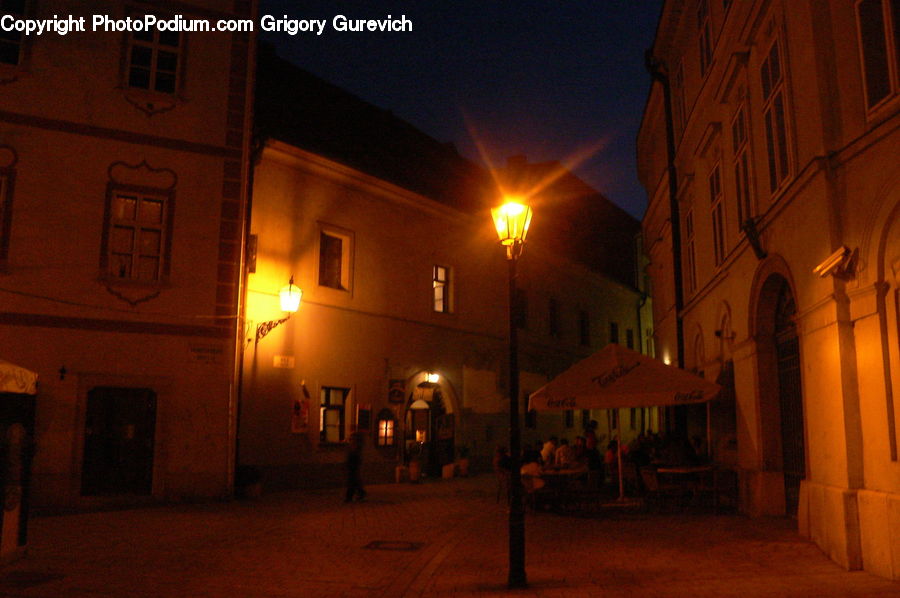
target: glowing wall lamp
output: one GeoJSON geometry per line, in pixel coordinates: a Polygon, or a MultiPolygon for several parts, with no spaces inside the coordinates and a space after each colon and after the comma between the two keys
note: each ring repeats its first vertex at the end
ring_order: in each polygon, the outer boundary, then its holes
{"type": "Polygon", "coordinates": [[[286,317],[276,320],[271,320],[258,324],[256,332],[256,344],[276,327],[290,319],[292,313],[298,312],[302,296],[302,290],[293,283],[293,277],[291,277],[289,283],[280,290],[279,294],[281,310],[287,313],[286,317]]]}
{"type": "Polygon", "coordinates": [[[509,491],[510,505],[508,522],[509,534],[509,559],[508,588],[521,588],[527,586],[525,567],[525,543],[524,514],[520,468],[521,441],[519,423],[519,397],[517,327],[515,314],[516,304],[516,292],[517,262],[523,251],[525,240],[532,217],[532,211],[530,207],[509,198],[505,204],[492,210],[492,216],[501,245],[506,247],[508,264],[509,357],[509,387],[510,397],[509,426],[509,445],[511,458],[509,491]]]}
{"type": "Polygon", "coordinates": [[[428,372],[426,375],[426,380],[428,383],[437,384],[440,380],[440,375],[434,372],[428,372]]]}

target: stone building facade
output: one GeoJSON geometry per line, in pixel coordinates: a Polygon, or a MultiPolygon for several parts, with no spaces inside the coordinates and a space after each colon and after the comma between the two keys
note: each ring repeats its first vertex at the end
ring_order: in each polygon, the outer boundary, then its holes
{"type": "Polygon", "coordinates": [[[735,399],[733,413],[717,423],[730,439],[741,481],[741,506],[750,515],[793,514],[800,530],[840,564],[900,579],[900,485],[894,401],[900,378],[897,275],[900,256],[900,178],[895,167],[900,150],[900,89],[898,76],[900,5],[884,1],[760,1],[666,0],[649,61],[654,77],[638,139],[639,175],[651,201],[643,223],[654,290],[654,319],[658,355],[722,382],[735,399]]]}
{"type": "MultiPolygon", "coordinates": [[[[249,142],[252,39],[250,33],[90,32],[66,35],[4,35],[0,51],[0,345],[4,357],[40,374],[32,484],[33,504],[38,507],[95,507],[111,503],[229,496],[231,492],[235,426],[234,374],[249,142]]],[[[2,3],[16,18],[104,14],[115,20],[149,14],[211,20],[253,17],[254,4],[246,1],[133,2],[52,0],[2,3]]]]}

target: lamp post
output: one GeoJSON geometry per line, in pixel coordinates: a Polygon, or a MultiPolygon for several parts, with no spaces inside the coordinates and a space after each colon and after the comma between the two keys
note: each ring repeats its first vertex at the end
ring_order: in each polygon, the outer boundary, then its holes
{"type": "Polygon", "coordinates": [[[509,388],[510,398],[509,419],[510,473],[509,496],[510,500],[509,519],[509,563],[508,588],[521,588],[527,586],[525,567],[525,542],[524,515],[520,469],[521,443],[519,421],[519,398],[517,324],[515,315],[516,295],[517,262],[524,248],[525,239],[532,217],[532,208],[509,199],[505,204],[492,210],[492,216],[501,244],[506,248],[508,265],[509,357],[509,388]]]}

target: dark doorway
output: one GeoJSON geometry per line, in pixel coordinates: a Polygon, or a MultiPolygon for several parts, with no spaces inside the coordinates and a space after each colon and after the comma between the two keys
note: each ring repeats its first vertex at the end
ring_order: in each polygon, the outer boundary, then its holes
{"type": "Polygon", "coordinates": [[[798,335],[793,317],[796,313],[796,306],[787,281],[783,280],[777,296],[775,315],[775,340],[781,424],[782,455],[785,489],[785,502],[787,513],[794,516],[797,512],[801,479],[805,479],[805,453],[801,377],[798,335]]]}
{"type": "Polygon", "coordinates": [[[86,414],[84,454],[81,491],[83,496],[127,494],[150,495],[152,488],[152,479],[156,410],[156,395],[152,390],[144,388],[96,387],[88,392],[86,414]]]}

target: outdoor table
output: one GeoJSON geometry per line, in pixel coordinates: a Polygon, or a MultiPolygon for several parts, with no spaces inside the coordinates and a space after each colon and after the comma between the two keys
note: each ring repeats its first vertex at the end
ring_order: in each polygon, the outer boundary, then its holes
{"type": "Polygon", "coordinates": [[[657,467],[657,474],[665,476],[674,484],[681,485],[691,493],[693,502],[696,502],[704,490],[711,491],[713,499],[714,507],[717,507],[718,497],[717,478],[713,464],[690,466],[679,466],[673,465],[657,467]]]}

